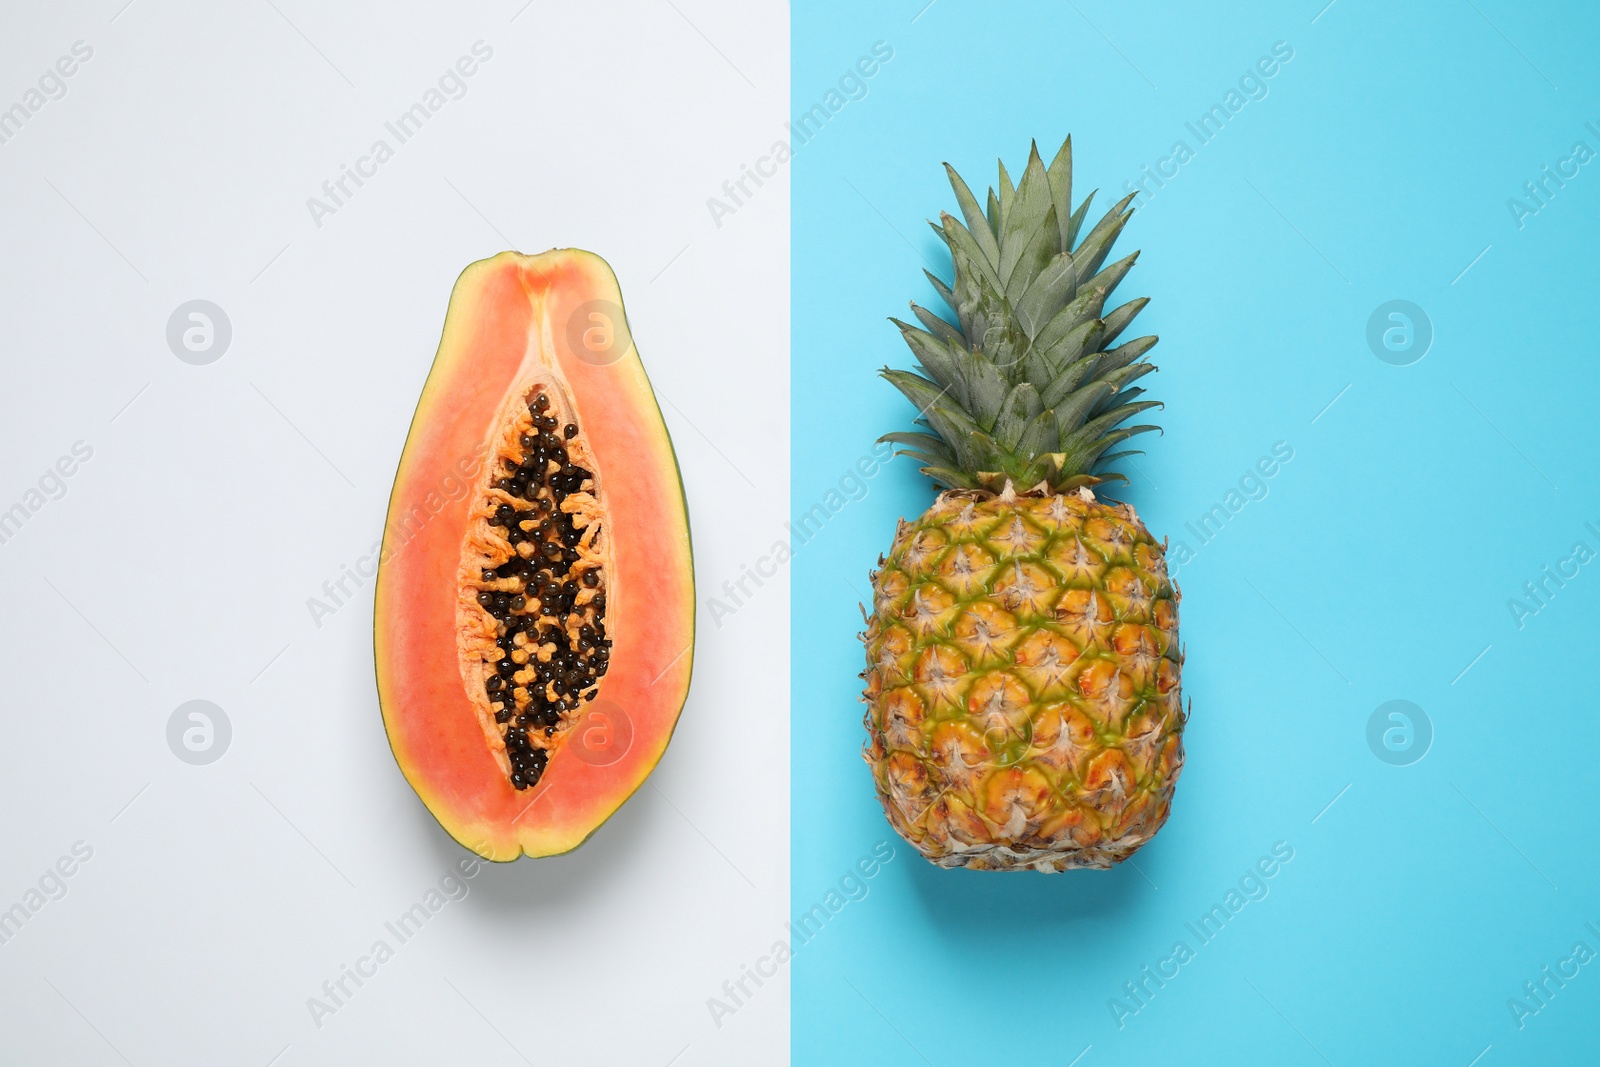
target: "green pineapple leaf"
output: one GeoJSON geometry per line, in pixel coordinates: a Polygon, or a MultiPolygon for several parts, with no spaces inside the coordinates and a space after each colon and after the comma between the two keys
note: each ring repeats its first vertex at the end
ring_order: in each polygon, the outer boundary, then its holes
{"type": "Polygon", "coordinates": [[[957,346],[964,346],[964,338],[960,331],[935,313],[912,302],[910,306],[913,313],[924,328],[944,342],[957,346]]]}
{"type": "Polygon", "coordinates": [[[922,371],[885,369],[881,374],[917,407],[916,430],[884,436],[944,488],[1030,489],[1042,484],[1055,493],[1125,478],[1114,465],[1139,453],[1113,446],[1158,427],[1129,421],[1159,404],[1146,398],[1142,379],[1157,368],[1143,359],[1158,341],[1147,335],[1110,347],[1149,301],[1142,296],[1105,311],[1107,300],[1132,270],[1139,252],[1109,262],[1111,249],[1132,215],[1130,195],[1113,205],[1084,233],[1093,191],[1072,211],[1072,152],[1069,138],[1046,166],[1035,143],[1016,185],[1002,163],[983,207],[961,176],[945,166],[962,218],[943,211],[932,227],[949,250],[954,276],[947,282],[929,271],[929,281],[954,314],[955,324],[912,302],[913,324],[893,318],[922,371]]]}
{"type": "Polygon", "coordinates": [[[1070,253],[1063,252],[1056,255],[1034,279],[1020,299],[1014,302],[1014,311],[1017,321],[1031,341],[1037,338],[1039,331],[1060,310],[1076,291],[1077,281],[1074,260],[1070,253]]]}
{"type": "Polygon", "coordinates": [[[1059,246],[1062,251],[1070,250],[1072,243],[1072,218],[1071,197],[1072,170],[1071,139],[1069,135],[1047,168],[1047,176],[1058,226],[1059,246]]]}
{"type": "Polygon", "coordinates": [[[1072,215],[1069,224],[1069,240],[1067,250],[1076,251],[1078,235],[1091,204],[1098,190],[1092,190],[1072,215]]]}
{"type": "Polygon", "coordinates": [[[945,170],[962,212],[968,230],[980,251],[991,265],[998,267],[1001,256],[996,237],[975,198],[964,181],[949,164],[944,163],[945,170]]]}

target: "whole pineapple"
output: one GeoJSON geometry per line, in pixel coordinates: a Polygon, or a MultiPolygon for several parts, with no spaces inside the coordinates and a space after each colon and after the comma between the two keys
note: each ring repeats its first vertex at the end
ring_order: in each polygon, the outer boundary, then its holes
{"type": "Polygon", "coordinates": [[[1129,505],[1098,502],[1090,486],[1125,479],[1113,466],[1132,453],[1112,447],[1154,426],[1124,424],[1153,404],[1134,383],[1155,366],[1141,360],[1157,340],[1149,335],[1111,347],[1148,299],[1102,310],[1138,253],[1101,267],[1129,215],[1130,195],[1077,240],[1093,194],[1072,211],[1070,137],[1047,168],[1035,147],[1015,188],[1002,164],[985,213],[956,171],[945,165],[966,224],[945,213],[936,227],[953,257],[953,284],[928,276],[958,318],[959,327],[912,303],[922,329],[896,320],[922,371],[883,370],[883,375],[918,407],[920,432],[888,434],[943,491],[928,512],[899,528],[888,556],[873,575],[874,603],[866,632],[867,759],[888,821],[923,855],[940,866],[989,870],[1107,868],[1132,854],[1163,826],[1183,761],[1177,590],[1167,574],[1164,552],[1129,505]]]}

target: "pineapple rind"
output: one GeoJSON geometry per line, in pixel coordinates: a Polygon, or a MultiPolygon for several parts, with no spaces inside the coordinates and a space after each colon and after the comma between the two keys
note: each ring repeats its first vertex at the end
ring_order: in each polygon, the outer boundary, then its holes
{"type": "Polygon", "coordinates": [[[1107,868],[1136,851],[1164,824],[1183,762],[1177,591],[1167,574],[1164,552],[1129,506],[1098,502],[1086,488],[1066,496],[1042,491],[1019,494],[1007,486],[1002,492],[947,491],[915,522],[902,522],[890,553],[873,577],[874,603],[866,634],[867,759],[886,817],[923,856],[940,866],[992,870],[1107,868]]]}

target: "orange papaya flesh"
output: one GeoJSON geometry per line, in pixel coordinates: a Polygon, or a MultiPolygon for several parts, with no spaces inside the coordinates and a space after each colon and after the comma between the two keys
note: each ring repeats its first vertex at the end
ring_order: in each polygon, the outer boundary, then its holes
{"type": "Polygon", "coordinates": [[[639,787],[663,755],[687,696],[693,655],[694,586],[687,512],[672,443],[632,339],[615,276],[602,258],[565,248],[530,257],[509,251],[468,266],[453,289],[440,345],[409,430],[390,501],[375,592],[375,654],[379,699],[390,746],[402,772],[439,823],[459,842],[491,861],[563,853],[581,844],[639,787]]]}

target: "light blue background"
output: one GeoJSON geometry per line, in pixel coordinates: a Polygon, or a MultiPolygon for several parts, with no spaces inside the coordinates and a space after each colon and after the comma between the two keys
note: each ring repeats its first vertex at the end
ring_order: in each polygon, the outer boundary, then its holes
{"type": "Polygon", "coordinates": [[[1186,128],[1280,40],[1295,56],[1132,220],[1118,248],[1145,252],[1120,294],[1154,298],[1133,331],[1160,333],[1152,392],[1167,405],[1128,495],[1155,534],[1199,546],[1186,530],[1281,440],[1295,456],[1181,571],[1189,757],[1168,827],[1129,864],[1109,873],[999,875],[935,870],[895,837],[878,809],[861,749],[859,602],[898,517],[920,513],[933,493],[906,459],[874,477],[793,560],[793,912],[804,913],[881,840],[897,855],[798,952],[792,966],[795,1064],[1200,1063],[1493,1065],[1600,1060],[1600,959],[1590,963],[1519,1030],[1506,1002],[1581,940],[1600,952],[1600,863],[1596,858],[1600,702],[1592,686],[1600,562],[1590,563],[1519,629],[1506,603],[1599,526],[1594,319],[1600,161],[1590,163],[1519,229],[1506,202],[1600,128],[1600,16],[1577,2],[1532,9],[1501,0],[1396,6],[1363,0],[1194,5],[933,3],[807,2],[794,6],[793,112],[799,115],[880,39],[895,55],[793,160],[793,513],[824,500],[882,432],[905,427],[914,412],[874,371],[912,358],[884,316],[905,314],[906,299],[939,307],[920,267],[949,262],[922,220],[955,207],[939,163],[949,159],[983,195],[999,155],[1020,175],[1030,137],[1048,154],[1073,133],[1077,190],[1111,193],[1193,135],[1186,128]],[[1436,338],[1422,361],[1400,368],[1378,360],[1364,340],[1368,315],[1388,299],[1411,299],[1431,316],[1436,338]],[[1368,716],[1390,699],[1414,700],[1433,721],[1432,750],[1411,767],[1381,763],[1365,741],[1368,716]],[[1280,840],[1295,856],[1209,945],[1186,930],[1280,840]],[[1183,939],[1196,956],[1119,1030],[1106,1003],[1183,939]]]}

